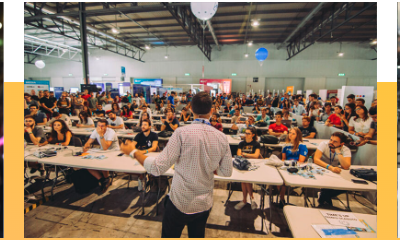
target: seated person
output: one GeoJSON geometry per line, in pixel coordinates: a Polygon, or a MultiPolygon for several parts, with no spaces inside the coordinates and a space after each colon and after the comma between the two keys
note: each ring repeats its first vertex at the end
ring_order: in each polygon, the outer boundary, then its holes
{"type": "Polygon", "coordinates": [[[179,126],[179,122],[175,117],[173,111],[172,113],[172,109],[168,109],[167,112],[166,119],[162,118],[161,120],[162,122],[161,131],[175,131],[179,126]]]}
{"type": "Polygon", "coordinates": [[[265,122],[266,124],[267,122],[267,127],[270,123],[270,118],[267,114],[267,108],[263,108],[262,110],[261,108],[261,114],[257,116],[256,121],[256,122],[261,121],[265,122]]]}
{"type": "MultiPolygon", "coordinates": [[[[47,140],[43,128],[37,127],[35,121],[35,117],[31,116],[32,115],[28,115],[24,117],[24,138],[27,143],[32,143],[39,146],[39,144],[43,143],[47,140]]],[[[30,173],[32,174],[36,172],[41,166],[41,165],[36,162],[37,163],[30,163],[29,165],[31,168],[30,173]]],[[[41,176],[44,175],[44,169],[42,168],[40,172],[41,176]]]]}
{"type": "MultiPolygon", "coordinates": [[[[245,130],[245,140],[240,142],[238,146],[237,156],[242,156],[247,159],[256,159],[260,157],[260,148],[261,148],[260,144],[257,140],[257,135],[256,130],[254,127],[250,127],[245,130]]],[[[242,181],[241,185],[243,194],[243,200],[237,204],[233,207],[237,210],[241,210],[247,203],[247,195],[249,195],[251,204],[251,209],[253,210],[257,209],[257,205],[254,199],[252,185],[251,183],[243,183],[242,181]]]]}
{"type": "MultiPolygon", "coordinates": [[[[308,152],[308,150],[305,144],[302,144],[303,140],[302,139],[302,134],[299,128],[295,127],[290,129],[289,134],[287,135],[285,144],[282,150],[282,161],[287,160],[292,160],[297,161],[301,163],[305,162],[308,152]]],[[[284,198],[285,194],[286,188],[287,187],[284,186],[280,187],[280,201],[279,205],[282,209],[285,204],[284,198]]]]}
{"type": "Polygon", "coordinates": [[[356,109],[356,116],[350,118],[349,125],[349,133],[359,137],[364,138],[369,132],[372,121],[372,118],[368,116],[368,111],[366,107],[364,106],[357,106],[356,109]]]}
{"type": "Polygon", "coordinates": [[[243,123],[244,123],[244,121],[240,121],[241,118],[244,118],[240,115],[240,111],[238,107],[237,109],[236,107],[235,112],[231,120],[232,124],[243,123]]]}
{"type": "Polygon", "coordinates": [[[365,100],[362,98],[358,98],[357,100],[356,98],[355,105],[358,106],[365,106],[365,100]]]}
{"type": "MultiPolygon", "coordinates": [[[[235,105],[229,112],[227,116],[230,117],[234,116],[235,114],[236,109],[239,109],[238,107],[238,105],[235,105]]],[[[239,114],[240,114],[240,110],[239,110],[239,114]]]]}
{"type": "Polygon", "coordinates": [[[65,114],[61,114],[57,112],[53,112],[52,116],[52,120],[51,118],[50,121],[47,122],[46,126],[51,126],[52,123],[57,120],[62,120],[66,123],[68,127],[72,127],[72,122],[70,118],[65,114]]]}
{"type": "Polygon", "coordinates": [[[320,121],[326,122],[329,117],[333,114],[331,110],[331,103],[325,103],[324,107],[325,111],[324,112],[320,114],[320,121]]]}
{"type": "MultiPolygon", "coordinates": [[[[218,123],[222,123],[222,120],[219,113],[212,113],[212,117],[213,116],[215,115],[218,123]]],[[[211,122],[211,117],[210,120],[211,122]]]]}
{"type": "Polygon", "coordinates": [[[282,117],[283,115],[281,111],[278,111],[275,115],[276,123],[270,125],[269,128],[269,134],[272,135],[279,137],[280,136],[283,134],[287,134],[288,132],[288,128],[284,125],[282,123],[282,117]]]}
{"type": "Polygon", "coordinates": [[[232,108],[230,103],[228,102],[226,102],[226,106],[223,108],[223,112],[225,113],[229,113],[230,112],[232,108]]]}
{"type": "MultiPolygon", "coordinates": [[[[341,171],[339,164],[343,169],[347,170],[351,167],[351,152],[349,148],[344,145],[347,137],[343,133],[339,132],[334,132],[331,136],[330,140],[321,142],[318,147],[314,155],[314,163],[335,173],[340,173],[341,171]]],[[[322,189],[318,201],[320,205],[326,205],[324,204],[332,205],[332,198],[346,191],[338,190],[326,189],[322,189]]]]}
{"type": "Polygon", "coordinates": [[[185,122],[190,121],[190,118],[192,115],[188,113],[186,108],[183,108],[181,112],[180,118],[179,121],[181,122],[185,122]]]}
{"type": "Polygon", "coordinates": [[[83,110],[81,111],[84,111],[88,113],[88,116],[92,117],[93,115],[92,111],[91,110],[88,106],[83,106],[83,110]]]}
{"type": "MultiPolygon", "coordinates": [[[[157,150],[158,144],[158,137],[157,133],[151,131],[151,121],[148,119],[143,119],[141,123],[141,126],[142,132],[136,135],[134,139],[133,144],[138,150],[144,154],[151,152],[155,152],[157,150]]],[[[143,175],[139,175],[138,182],[138,191],[142,191],[145,187],[143,179],[143,175]]],[[[126,140],[125,144],[129,144],[130,140],[126,140]]],[[[148,114],[146,112],[143,116],[148,114]]]]}
{"type": "Polygon", "coordinates": [[[150,108],[145,104],[143,104],[140,109],[141,111],[139,115],[139,119],[140,119],[143,112],[147,112],[150,117],[151,120],[152,118],[152,113],[150,108]]]}
{"type": "Polygon", "coordinates": [[[290,118],[290,114],[288,109],[287,108],[283,108],[282,110],[283,116],[282,115],[282,120],[292,120],[290,118]]]}
{"type": "Polygon", "coordinates": [[[111,111],[108,113],[109,119],[107,119],[108,123],[108,127],[114,129],[124,129],[124,122],[122,118],[117,116],[116,115],[114,112],[111,111]]]}
{"type": "Polygon", "coordinates": [[[260,107],[257,105],[256,104],[252,110],[252,113],[255,114],[260,114],[260,107]]]}
{"type": "MultiPolygon", "coordinates": [[[[271,103],[268,104],[268,110],[269,108],[271,113],[270,117],[271,115],[274,116],[276,111],[274,107],[273,108],[271,103]]],[[[272,117],[271,120],[273,119],[272,117]]]]}
{"type": "Polygon", "coordinates": [[[222,133],[223,129],[222,124],[218,122],[218,119],[217,114],[213,114],[211,117],[210,123],[212,124],[210,125],[217,129],[221,131],[222,133]]]}
{"type": "Polygon", "coordinates": [[[35,122],[36,126],[45,126],[47,122],[47,118],[46,114],[40,111],[38,111],[38,109],[37,105],[33,104],[32,103],[29,107],[30,113],[29,115],[33,116],[35,118],[35,122]]]}
{"type": "Polygon", "coordinates": [[[305,116],[302,119],[302,127],[299,127],[300,131],[301,131],[302,135],[303,138],[307,138],[314,139],[316,136],[316,131],[315,127],[311,126],[310,125],[311,121],[311,117],[305,116]]]}
{"type": "MultiPolygon", "coordinates": [[[[105,119],[99,119],[96,129],[92,133],[89,139],[83,147],[83,151],[86,152],[91,148],[92,143],[96,140],[99,143],[101,151],[102,150],[118,151],[120,148],[118,142],[118,138],[116,132],[112,129],[108,127],[108,121],[105,119]]],[[[89,169],[87,170],[99,181],[101,185],[101,189],[103,193],[107,191],[108,188],[111,184],[111,180],[109,177],[109,171],[101,171],[89,169]]]]}
{"type": "Polygon", "coordinates": [[[341,106],[337,105],[335,107],[335,112],[329,116],[325,123],[325,125],[330,126],[341,128],[343,127],[341,119],[344,112],[341,106]]]}
{"type": "Polygon", "coordinates": [[[369,131],[364,137],[361,142],[361,143],[356,146],[361,146],[367,144],[377,145],[377,106],[373,107],[372,107],[369,109],[369,113],[370,117],[372,120],[369,131]]]}
{"type": "Polygon", "coordinates": [[[91,118],[87,112],[83,111],[82,110],[79,114],[79,121],[76,127],[81,128],[93,128],[95,127],[93,119],[91,118]]]}
{"type": "Polygon", "coordinates": [[[297,115],[307,115],[307,113],[303,105],[299,104],[299,100],[298,99],[294,99],[294,105],[292,106],[293,112],[294,113],[297,115]]]}
{"type": "Polygon", "coordinates": [[[133,118],[133,113],[129,108],[129,106],[125,105],[121,108],[121,117],[131,119],[133,118]]]}
{"type": "Polygon", "coordinates": [[[45,143],[39,144],[39,146],[43,146],[49,144],[53,144],[57,145],[68,146],[70,143],[73,134],[72,133],[65,122],[64,120],[59,119],[54,121],[53,121],[51,126],[52,128],[49,138],[44,142],[45,143]]]}
{"type": "MultiPolygon", "coordinates": [[[[114,102],[113,104],[112,102],[112,109],[111,111],[117,116],[121,116],[121,110],[118,103],[114,102]]],[[[116,98],[118,97],[117,95],[116,98]]]]}
{"type": "Polygon", "coordinates": [[[138,107],[137,102],[135,101],[131,102],[133,103],[128,103],[127,105],[129,108],[131,112],[135,112],[135,111],[138,107]]]}
{"type": "Polygon", "coordinates": [[[98,103],[97,108],[94,112],[94,116],[97,117],[105,117],[106,114],[102,107],[103,106],[99,104],[98,103]]]}

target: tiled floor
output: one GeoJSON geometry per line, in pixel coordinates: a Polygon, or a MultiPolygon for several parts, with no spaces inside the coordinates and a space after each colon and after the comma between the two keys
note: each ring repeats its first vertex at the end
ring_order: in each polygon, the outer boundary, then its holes
{"type": "MultiPolygon", "coordinates": [[[[61,237],[65,238],[80,237],[89,237],[93,238],[102,237],[112,238],[127,237],[135,238],[140,237],[160,237],[162,216],[164,210],[162,202],[159,206],[159,215],[156,217],[156,193],[147,193],[145,207],[145,214],[141,216],[141,208],[142,194],[137,191],[137,180],[131,181],[129,190],[127,186],[127,175],[119,174],[107,192],[103,194],[97,189],[89,194],[83,195],[77,194],[71,184],[62,184],[56,188],[54,201],[47,202],[25,214],[25,237],[61,237]]],[[[214,238],[241,237],[292,237],[282,211],[276,205],[272,209],[272,230],[268,235],[266,229],[270,224],[268,196],[266,200],[264,212],[266,219],[262,222],[262,211],[259,209],[252,211],[249,204],[240,211],[235,211],[234,206],[242,197],[242,191],[234,191],[230,201],[224,206],[228,194],[226,182],[216,182],[214,192],[214,205],[207,222],[206,237],[214,238]]],[[[362,205],[350,197],[351,211],[362,213],[377,214],[375,212],[362,205]]],[[[289,203],[300,206],[304,205],[303,197],[291,195],[289,203]]],[[[28,189],[36,195],[37,199],[41,198],[40,193],[40,184],[34,183],[28,189]]],[[[344,207],[338,200],[334,200],[334,206],[343,211],[344,207]]],[[[361,197],[356,198],[367,206],[373,207],[368,201],[361,197]]],[[[260,195],[255,192],[255,198],[259,205],[260,195]]],[[[345,195],[340,195],[339,199],[345,203],[345,195]]],[[[181,237],[187,237],[186,227],[183,232],[181,237]]],[[[50,187],[46,187],[46,196],[49,195],[50,187]]],[[[30,207],[32,200],[24,205],[30,207]]],[[[301,189],[296,189],[299,193],[301,189]]]]}

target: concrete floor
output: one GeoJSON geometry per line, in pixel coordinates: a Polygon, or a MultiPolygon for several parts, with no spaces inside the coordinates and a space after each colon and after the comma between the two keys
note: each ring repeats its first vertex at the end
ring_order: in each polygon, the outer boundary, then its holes
{"type": "MultiPolygon", "coordinates": [[[[129,190],[127,186],[128,178],[126,174],[119,174],[114,180],[113,185],[103,195],[98,188],[89,194],[82,195],[75,193],[72,184],[61,184],[55,190],[54,201],[49,201],[32,210],[25,214],[24,229],[25,238],[40,237],[60,237],[64,238],[83,237],[97,238],[102,237],[111,238],[128,237],[135,238],[148,237],[157,238],[161,236],[161,225],[163,210],[163,196],[159,208],[159,215],[156,217],[156,193],[150,193],[146,194],[145,214],[141,216],[141,206],[142,194],[137,191],[137,180],[131,181],[129,190]]],[[[266,218],[263,223],[261,217],[262,211],[259,209],[252,211],[249,204],[240,211],[236,211],[234,207],[242,198],[242,191],[234,191],[228,205],[224,206],[228,194],[226,182],[216,182],[214,192],[214,205],[207,222],[206,237],[213,238],[234,238],[283,237],[292,237],[282,210],[275,205],[272,209],[272,230],[268,235],[266,229],[270,224],[269,213],[270,209],[267,195],[264,212],[266,218]]],[[[31,194],[25,192],[25,196],[32,198],[36,195],[36,200],[26,200],[25,209],[41,198],[40,183],[33,183],[27,188],[31,194]]],[[[369,209],[350,197],[350,204],[352,212],[375,214],[377,213],[369,209]]],[[[304,206],[303,196],[290,195],[290,203],[299,206],[304,206]]],[[[339,210],[344,210],[343,204],[338,200],[334,200],[334,207],[339,210]]],[[[362,197],[356,199],[369,207],[374,208],[372,204],[362,197]]],[[[346,199],[345,195],[343,194],[338,197],[343,203],[346,199]]],[[[46,196],[50,195],[50,187],[45,187],[46,196]]],[[[255,198],[259,205],[260,195],[255,192],[255,198]]],[[[187,237],[187,228],[182,231],[182,237],[187,237]]],[[[296,189],[298,193],[301,189],[296,189]]]]}

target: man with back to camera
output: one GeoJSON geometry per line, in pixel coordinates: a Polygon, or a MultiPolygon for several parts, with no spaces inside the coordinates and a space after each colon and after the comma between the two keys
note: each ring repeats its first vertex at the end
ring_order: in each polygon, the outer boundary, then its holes
{"type": "Polygon", "coordinates": [[[114,112],[111,111],[108,113],[109,119],[107,119],[108,123],[108,127],[112,129],[124,129],[124,122],[122,118],[117,116],[116,115],[114,112]]]}
{"type": "MultiPolygon", "coordinates": [[[[83,148],[83,151],[86,152],[90,149],[92,143],[97,139],[101,150],[106,150],[115,151],[120,150],[120,146],[118,144],[118,138],[116,132],[112,129],[108,127],[108,121],[105,119],[98,119],[97,126],[90,136],[89,140],[86,143],[83,148]]],[[[108,188],[111,184],[111,180],[109,177],[109,171],[104,171],[88,169],[89,172],[100,182],[101,186],[101,190],[104,194],[108,188]]]]}
{"type": "Polygon", "coordinates": [[[309,138],[314,139],[316,135],[316,131],[315,127],[311,126],[310,127],[311,117],[305,116],[302,119],[302,126],[300,127],[299,128],[302,133],[302,137],[305,138],[309,138]]]}
{"type": "Polygon", "coordinates": [[[170,97],[169,95],[168,100],[171,104],[171,105],[175,106],[174,97],[175,99],[175,93],[176,92],[172,91],[170,97]]]}
{"type": "Polygon", "coordinates": [[[352,103],[356,104],[355,99],[355,95],[353,94],[351,94],[347,96],[347,99],[348,103],[352,103]]]}
{"type": "MultiPolygon", "coordinates": [[[[343,169],[348,170],[351,165],[351,152],[349,148],[344,145],[347,137],[343,133],[339,132],[334,132],[331,136],[330,140],[321,142],[318,147],[315,153],[314,158],[314,163],[335,173],[339,173],[342,171],[338,166],[340,165],[343,169]]],[[[322,189],[318,201],[320,205],[328,205],[332,206],[332,198],[347,191],[342,190],[322,189]]]]}
{"type": "Polygon", "coordinates": [[[210,118],[212,101],[208,93],[204,92],[200,92],[193,97],[191,107],[195,119],[192,124],[176,130],[174,134],[170,137],[168,144],[160,154],[156,157],[148,157],[137,151],[131,142],[127,141],[121,145],[121,151],[135,159],[144,166],[148,173],[158,176],[164,173],[175,163],[175,171],[170,192],[167,196],[165,206],[165,212],[163,216],[162,229],[162,237],[169,238],[179,238],[186,224],[188,227],[188,236],[191,238],[204,238],[205,234],[205,227],[213,202],[214,174],[221,176],[228,177],[232,175],[232,158],[228,140],[224,134],[211,126],[208,120],[210,118]],[[187,169],[195,169],[195,171],[191,171],[187,169]]]}
{"type": "Polygon", "coordinates": [[[283,134],[287,134],[288,132],[288,128],[284,125],[282,123],[282,117],[283,115],[281,111],[280,111],[276,113],[275,116],[276,123],[270,125],[269,128],[269,134],[272,135],[279,137],[280,136],[283,134]]]}

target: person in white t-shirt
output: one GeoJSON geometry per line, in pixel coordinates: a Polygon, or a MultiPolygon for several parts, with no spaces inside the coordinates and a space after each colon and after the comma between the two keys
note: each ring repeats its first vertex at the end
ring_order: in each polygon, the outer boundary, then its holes
{"type": "Polygon", "coordinates": [[[372,118],[368,116],[368,111],[366,107],[364,106],[357,106],[356,108],[356,112],[357,116],[354,116],[350,118],[349,125],[349,133],[350,133],[356,136],[363,137],[368,134],[371,125],[372,119],[372,118]]]}
{"type": "Polygon", "coordinates": [[[46,126],[52,126],[52,123],[56,120],[60,120],[58,119],[64,120],[64,121],[67,125],[68,127],[72,127],[72,122],[70,118],[65,114],[61,114],[57,112],[53,112],[52,117],[52,119],[46,123],[46,126]]]}
{"type": "MultiPolygon", "coordinates": [[[[89,139],[83,147],[83,151],[86,152],[90,149],[91,145],[96,139],[100,146],[101,151],[102,150],[119,151],[120,149],[118,138],[116,133],[113,129],[109,128],[107,120],[103,119],[99,119],[97,124],[97,128],[93,131],[89,139]]],[[[101,184],[101,189],[104,194],[111,184],[111,180],[109,177],[109,171],[101,171],[89,169],[88,170],[101,184]]]]}
{"type": "Polygon", "coordinates": [[[108,114],[109,118],[108,120],[107,118],[108,123],[108,127],[114,129],[124,129],[124,122],[122,118],[117,116],[116,115],[115,113],[110,111],[108,114]]]}
{"type": "Polygon", "coordinates": [[[136,101],[136,103],[139,107],[140,105],[140,99],[137,93],[136,93],[134,98],[131,100],[136,101]]]}
{"type": "MultiPolygon", "coordinates": [[[[344,145],[347,137],[343,133],[339,132],[334,132],[331,136],[329,142],[325,141],[320,143],[314,155],[314,163],[331,171],[335,173],[340,173],[342,168],[346,170],[350,169],[351,163],[351,152],[349,148],[344,145]]],[[[342,190],[322,189],[318,201],[320,205],[328,205],[332,206],[332,198],[342,193],[347,192],[342,190]]]]}
{"type": "Polygon", "coordinates": [[[75,126],[78,128],[93,128],[95,127],[93,119],[92,119],[86,111],[83,111],[79,113],[79,121],[77,125],[75,126]]]}

